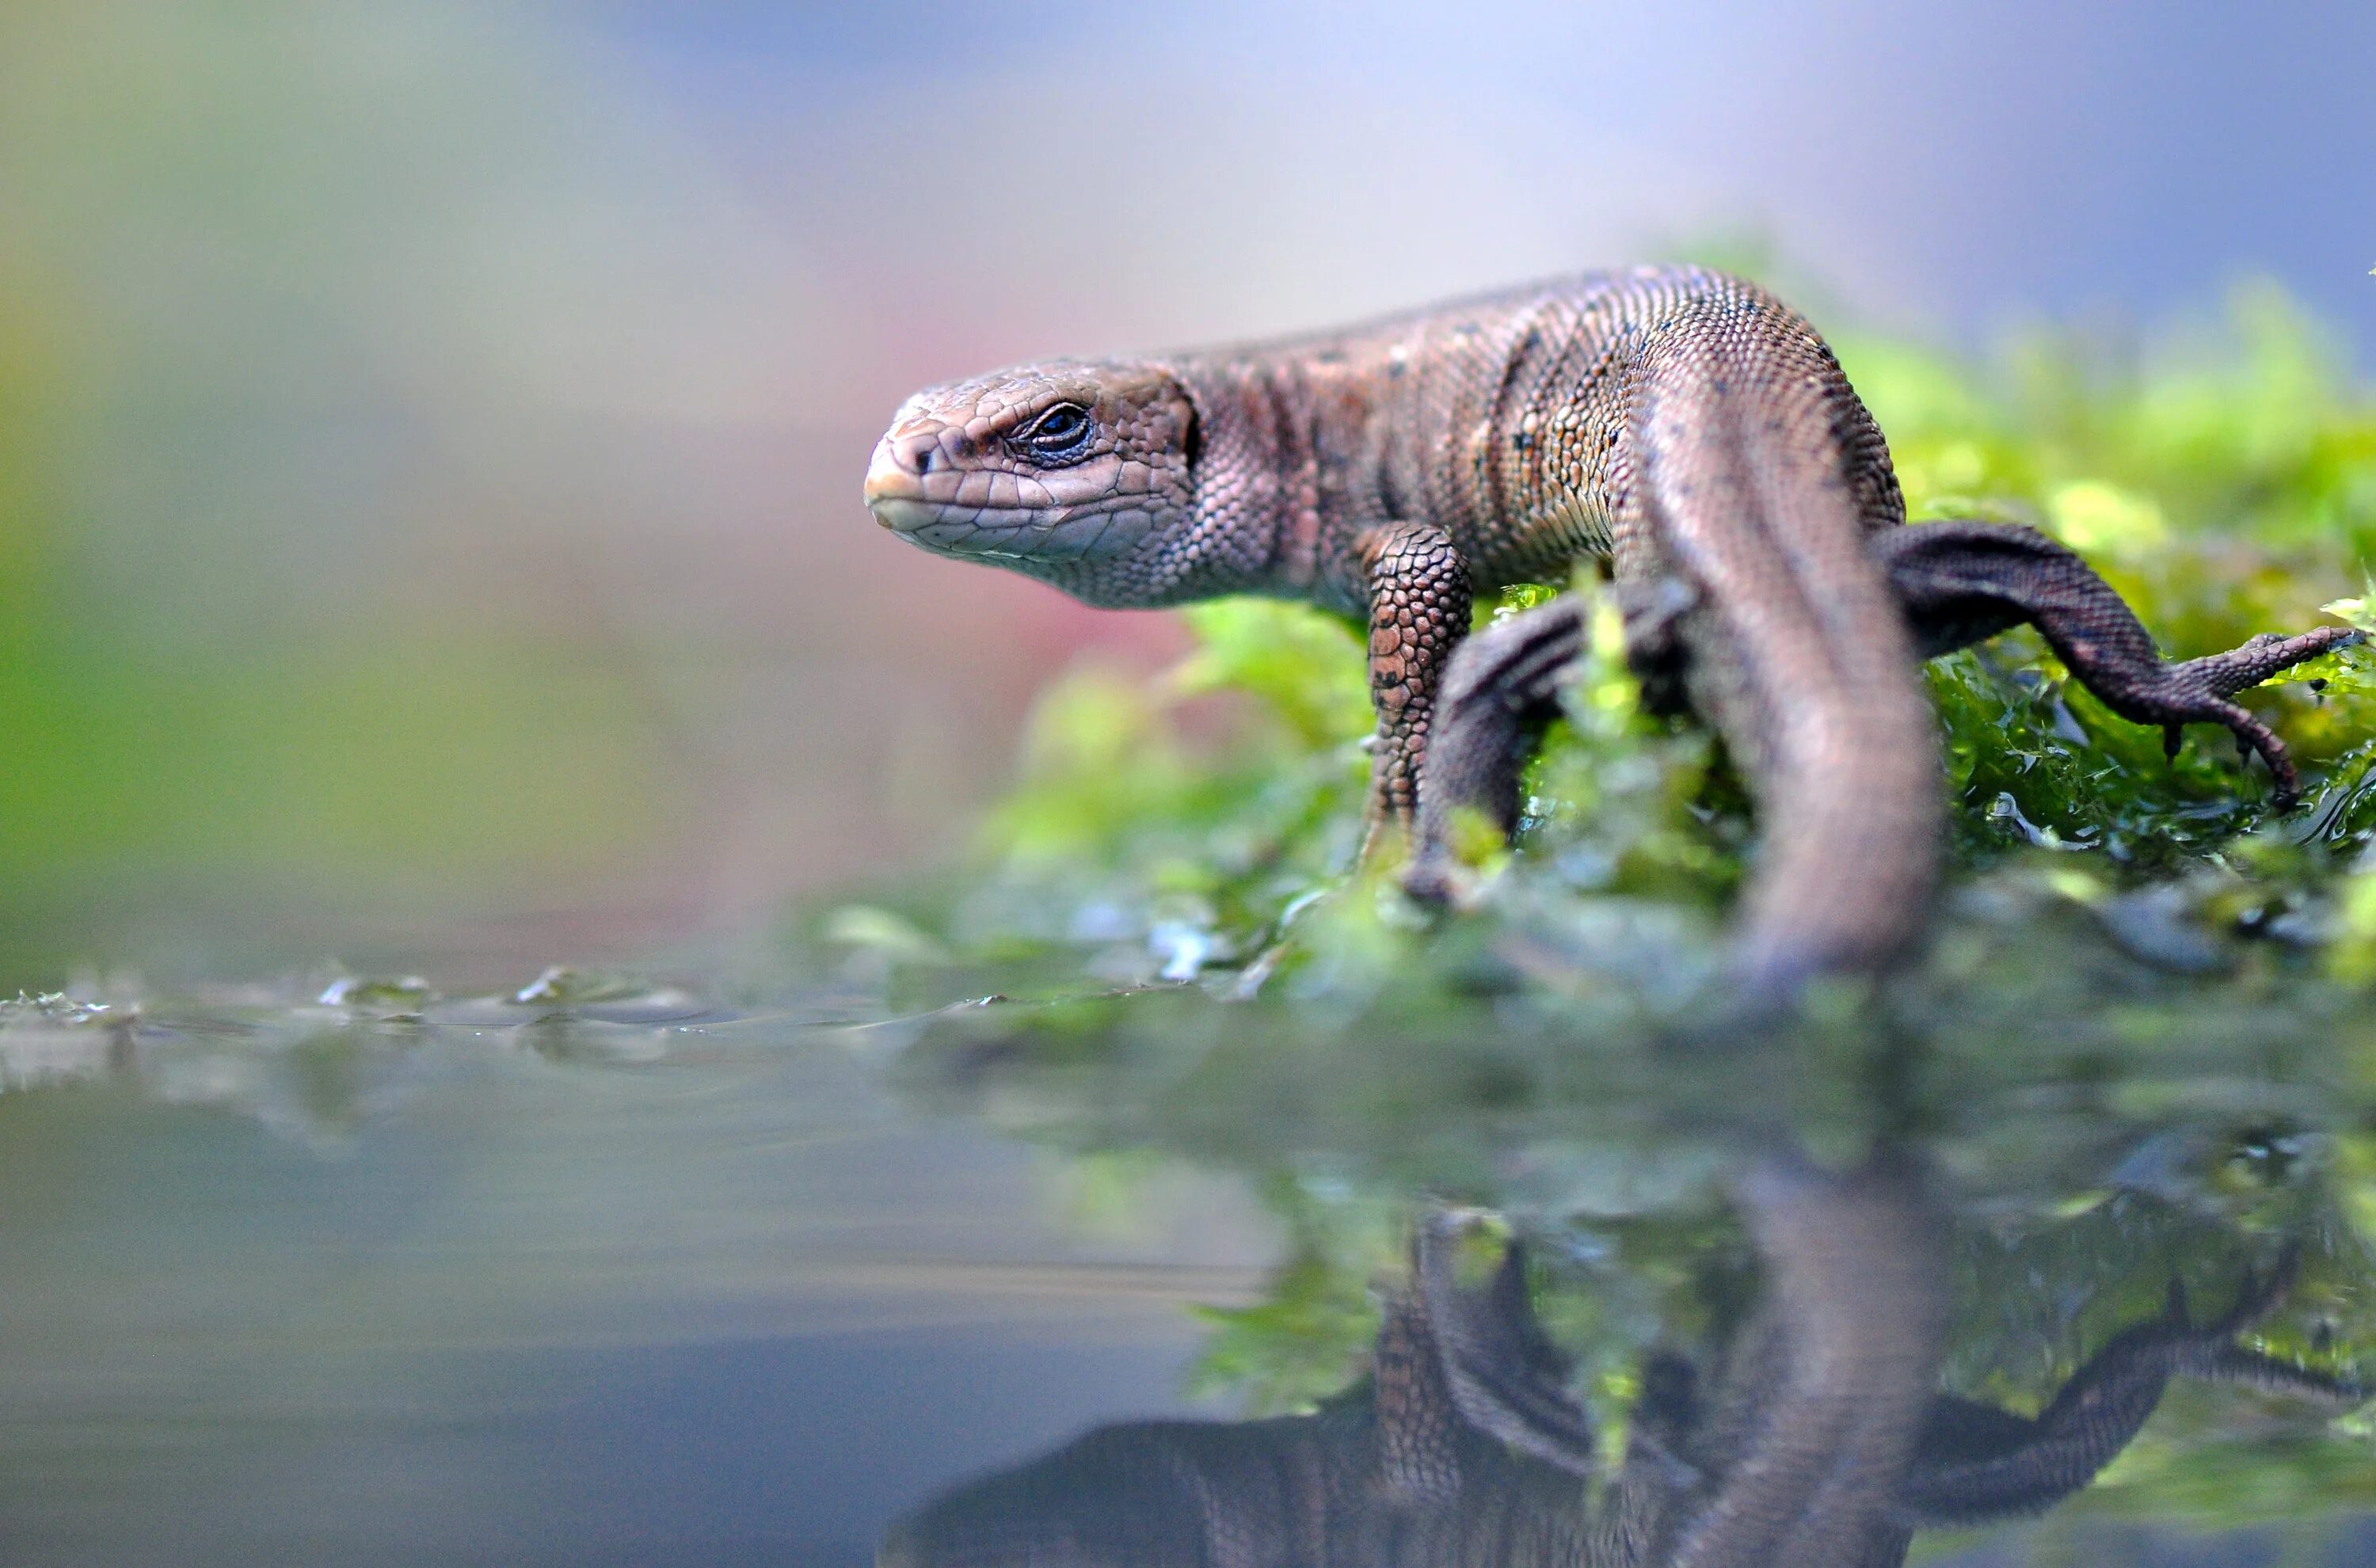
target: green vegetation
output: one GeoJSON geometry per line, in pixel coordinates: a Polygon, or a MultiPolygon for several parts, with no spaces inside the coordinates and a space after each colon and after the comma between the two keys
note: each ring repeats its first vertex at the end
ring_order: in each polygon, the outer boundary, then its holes
{"type": "MultiPolygon", "coordinates": [[[[501,580],[584,506],[552,495],[587,481],[582,455],[519,455],[518,425],[549,416],[536,399],[537,334],[491,276],[450,266],[494,222],[560,231],[559,209],[614,211],[666,184],[620,154],[632,140],[538,52],[536,30],[435,6],[300,18],[220,5],[98,7],[34,0],[0,18],[0,986],[53,986],[89,969],[212,970],[315,957],[326,908],[352,928],[435,917],[446,927],[525,905],[551,907],[644,873],[681,843],[687,811],[680,731],[633,631],[549,594],[529,604],[501,580]]],[[[576,287],[576,258],[616,248],[576,246],[518,264],[536,300],[576,287]]]]}

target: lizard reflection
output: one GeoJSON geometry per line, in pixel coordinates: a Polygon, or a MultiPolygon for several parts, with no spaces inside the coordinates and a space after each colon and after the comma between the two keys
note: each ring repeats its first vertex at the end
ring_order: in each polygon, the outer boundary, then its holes
{"type": "Polygon", "coordinates": [[[1907,1167],[1884,1161],[1846,1179],[1769,1160],[1740,1183],[1738,1199],[1764,1270],[1761,1298],[1709,1371],[1663,1351],[1645,1361],[1622,1464],[1603,1467],[1593,1430],[1527,1301],[1523,1247],[1514,1242],[1485,1286],[1463,1285],[1454,1265],[1461,1221],[1438,1213],[1417,1227],[1409,1280],[1388,1301],[1367,1377],[1311,1414],[1241,1422],[1163,1421],[1107,1426],[1035,1461],[954,1491],[892,1530],[880,1568],[1330,1568],[1342,1564],[1745,1568],[1752,1564],[1900,1564],[1916,1530],[2039,1513],[2084,1486],[2135,1436],[2174,1374],[2249,1385],[2343,1407],[2362,1396],[2353,1385],[2242,1348],[2236,1337],[2282,1300],[2290,1269],[2253,1276],[2224,1315],[2198,1323],[2176,1286],[2163,1313],[2114,1336],[2032,1419],[1936,1392],[1946,1316],[1942,1224],[1907,1167]]]}

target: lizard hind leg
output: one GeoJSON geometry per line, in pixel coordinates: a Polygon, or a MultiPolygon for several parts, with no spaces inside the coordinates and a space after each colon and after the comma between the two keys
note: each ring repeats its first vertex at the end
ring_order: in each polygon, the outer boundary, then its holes
{"type": "Polygon", "coordinates": [[[1425,903],[1448,904],[1457,897],[1461,873],[1453,838],[1462,812],[1477,811],[1506,837],[1516,826],[1527,723],[1555,710],[1560,685],[1584,653],[1587,633],[1584,605],[1573,594],[1564,596],[1503,620],[1465,640],[1452,656],[1436,706],[1433,738],[1420,774],[1412,861],[1402,880],[1406,892],[1425,903]]]}
{"type": "Polygon", "coordinates": [[[2290,1251],[2272,1270],[2248,1275],[2232,1309],[2216,1319],[2196,1323],[2181,1285],[2174,1278],[2161,1315],[2125,1329],[2096,1351],[2035,1418],[2019,1417],[1988,1405],[1942,1395],[1932,1404],[1919,1451],[1900,1490],[1899,1511],[1907,1521],[1926,1527],[1965,1526],[2018,1515],[2039,1514],[2086,1485],[2130,1443],[2156,1408],[2171,1378],[2181,1375],[2297,1398],[2332,1413],[2350,1409],[2369,1398],[2370,1390],[2352,1379],[2307,1368],[2245,1347],[2238,1338],[2285,1303],[2299,1258],[2290,1251]]]}
{"type": "Polygon", "coordinates": [[[2159,726],[2174,755],[2181,725],[2195,721],[2219,722],[2269,766],[2280,805],[2290,805],[2299,793],[2297,775],[2283,742],[2260,719],[2230,698],[2284,670],[2358,637],[2348,628],[2331,625],[2291,636],[2263,634],[2228,652],[2184,662],[2167,662],[2128,604],[2076,554],[2033,529],[1977,521],[1938,521],[1885,529],[1872,536],[1871,550],[1886,572],[1925,657],[1936,656],[2026,622],[2035,625],[2076,678],[2112,711],[2133,721],[2159,726]]]}
{"type": "MultiPolygon", "coordinates": [[[[1403,878],[1405,890],[1422,902],[1449,903],[1457,897],[1460,870],[1453,841],[1457,814],[1476,811],[1506,837],[1516,826],[1528,723],[1556,715],[1560,693],[1584,657],[1589,636],[1590,607],[1574,594],[1564,595],[1501,621],[1468,639],[1453,654],[1437,705],[1435,742],[1420,773],[1412,863],[1403,878]]],[[[1686,586],[1669,577],[1619,585],[1613,590],[1622,616],[1627,662],[1643,683],[1644,703],[1654,712],[1682,711],[1686,654],[1678,636],[1678,624],[1697,600],[1686,586]]]]}

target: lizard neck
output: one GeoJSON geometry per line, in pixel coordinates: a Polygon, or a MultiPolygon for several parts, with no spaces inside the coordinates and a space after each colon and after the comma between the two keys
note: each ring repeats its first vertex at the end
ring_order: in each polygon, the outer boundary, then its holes
{"type": "Polygon", "coordinates": [[[1194,463],[1196,513],[1177,584],[1179,600],[1246,592],[1289,598],[1313,598],[1321,576],[1320,475],[1308,398],[1293,366],[1249,358],[1183,362],[1170,367],[1195,406],[1197,446],[1194,463]]]}

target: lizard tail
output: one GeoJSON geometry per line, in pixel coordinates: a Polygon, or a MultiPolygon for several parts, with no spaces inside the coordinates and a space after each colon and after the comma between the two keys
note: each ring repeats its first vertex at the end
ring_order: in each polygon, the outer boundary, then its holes
{"type": "Polygon", "coordinates": [[[1770,1568],[1902,1563],[1910,1529],[1895,1515],[1898,1484],[1914,1455],[1937,1387],[1949,1308],[1940,1215],[1925,1194],[1920,1170],[1902,1153],[1883,1148],[1863,1170],[1836,1175],[1786,1149],[1761,1158],[1738,1182],[1737,1199],[1766,1274],[1764,1292],[1732,1342],[1726,1376],[1747,1408],[1729,1424],[1737,1439],[1704,1431],[1698,1451],[1713,1478],[1712,1492],[1654,1560],[1678,1563],[1756,1563],[1770,1568]]]}
{"type": "Polygon", "coordinates": [[[1907,952],[1924,932],[1938,876],[1943,815],[1935,731],[1909,632],[1867,540],[1873,529],[1902,521],[1903,506],[1880,433],[1813,331],[1773,301],[1754,296],[1711,304],[1654,335],[1634,370],[1632,484],[1615,542],[1621,577],[1681,582],[1688,607],[1677,621],[1691,701],[1721,732],[1744,773],[1760,814],[1762,849],[1743,901],[1739,964],[1752,990],[1787,992],[1816,973],[1875,971],[1907,952]]]}

